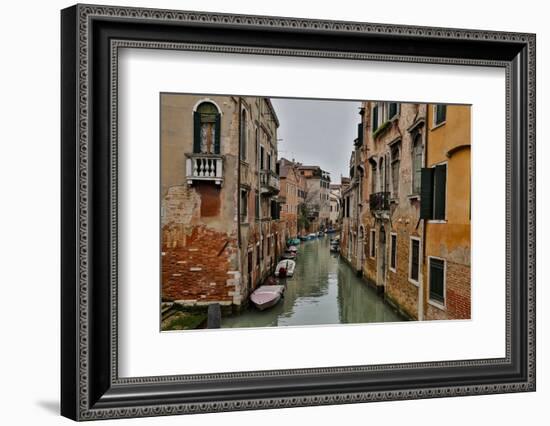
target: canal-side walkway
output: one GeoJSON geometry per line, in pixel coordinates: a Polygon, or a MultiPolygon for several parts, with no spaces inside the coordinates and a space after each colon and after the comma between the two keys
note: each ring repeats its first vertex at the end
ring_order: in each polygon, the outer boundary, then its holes
{"type": "Polygon", "coordinates": [[[343,324],[404,321],[402,317],[378,295],[374,289],[369,286],[353,272],[350,266],[340,259],[339,255],[331,253],[329,249],[329,235],[321,238],[304,242],[298,247],[299,251],[294,277],[287,279],[286,289],[284,299],[272,308],[261,312],[251,305],[238,315],[222,318],[222,328],[280,326],[343,324]]]}

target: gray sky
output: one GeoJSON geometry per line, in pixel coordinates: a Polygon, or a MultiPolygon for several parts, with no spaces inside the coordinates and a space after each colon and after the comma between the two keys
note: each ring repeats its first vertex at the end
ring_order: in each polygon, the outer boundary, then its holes
{"type": "Polygon", "coordinates": [[[280,126],[278,130],[278,138],[283,139],[278,146],[279,158],[283,157],[309,165],[317,165],[331,174],[331,181],[339,184],[341,175],[347,176],[349,172],[349,161],[353,146],[353,142],[357,135],[357,125],[360,121],[359,109],[362,103],[353,101],[311,100],[296,99],[278,99],[270,98],[280,122],[280,126]]]}

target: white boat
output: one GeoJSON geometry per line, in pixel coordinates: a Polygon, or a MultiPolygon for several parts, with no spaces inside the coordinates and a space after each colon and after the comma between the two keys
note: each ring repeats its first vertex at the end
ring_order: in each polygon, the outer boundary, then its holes
{"type": "Polygon", "coordinates": [[[288,251],[293,252],[295,252],[295,254],[298,250],[296,246],[293,245],[289,247],[288,250],[288,251]]]}
{"type": "MultiPolygon", "coordinates": [[[[278,277],[281,270],[284,269],[286,274],[286,277],[290,277],[293,275],[296,263],[295,261],[287,259],[284,259],[279,262],[276,267],[275,272],[275,276],[278,277]]],[[[281,279],[282,277],[283,273],[282,275],[281,273],[281,279]]]]}
{"type": "Polygon", "coordinates": [[[250,299],[259,310],[263,310],[273,306],[277,304],[281,299],[283,295],[284,291],[284,285],[262,285],[251,294],[250,299]]]}

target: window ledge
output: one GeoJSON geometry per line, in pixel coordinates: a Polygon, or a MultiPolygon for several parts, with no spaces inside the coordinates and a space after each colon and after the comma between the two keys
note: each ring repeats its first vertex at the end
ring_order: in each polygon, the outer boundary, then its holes
{"type": "Polygon", "coordinates": [[[445,311],[446,311],[446,306],[442,304],[431,299],[429,299],[428,302],[429,305],[434,307],[440,310],[445,311]]]}
{"type": "Polygon", "coordinates": [[[427,222],[427,223],[432,224],[446,224],[447,222],[447,220],[443,220],[429,219],[427,222]]]}
{"type": "Polygon", "coordinates": [[[420,199],[420,194],[410,194],[407,196],[409,200],[420,199]]]}
{"type": "Polygon", "coordinates": [[[439,128],[445,125],[446,123],[446,121],[444,121],[442,122],[437,124],[432,127],[431,130],[434,130],[439,128]]]}
{"type": "Polygon", "coordinates": [[[415,281],[410,278],[408,278],[409,283],[410,283],[416,287],[419,287],[419,282],[417,281],[415,281]]]}

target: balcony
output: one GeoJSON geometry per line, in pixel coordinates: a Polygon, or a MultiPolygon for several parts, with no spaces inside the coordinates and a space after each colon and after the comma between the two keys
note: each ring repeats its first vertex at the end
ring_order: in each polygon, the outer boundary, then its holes
{"type": "Polygon", "coordinates": [[[187,174],[186,178],[189,185],[192,185],[193,181],[212,181],[219,185],[221,185],[223,181],[223,158],[221,155],[211,154],[188,154],[187,159],[187,174]]]}
{"type": "Polygon", "coordinates": [[[261,192],[264,195],[274,195],[279,193],[280,189],[280,183],[279,178],[273,171],[269,170],[261,170],[260,174],[261,192]]]}
{"type": "Polygon", "coordinates": [[[389,212],[390,202],[389,203],[390,197],[390,192],[379,192],[370,194],[369,204],[370,209],[373,214],[378,213],[389,212]]]}

